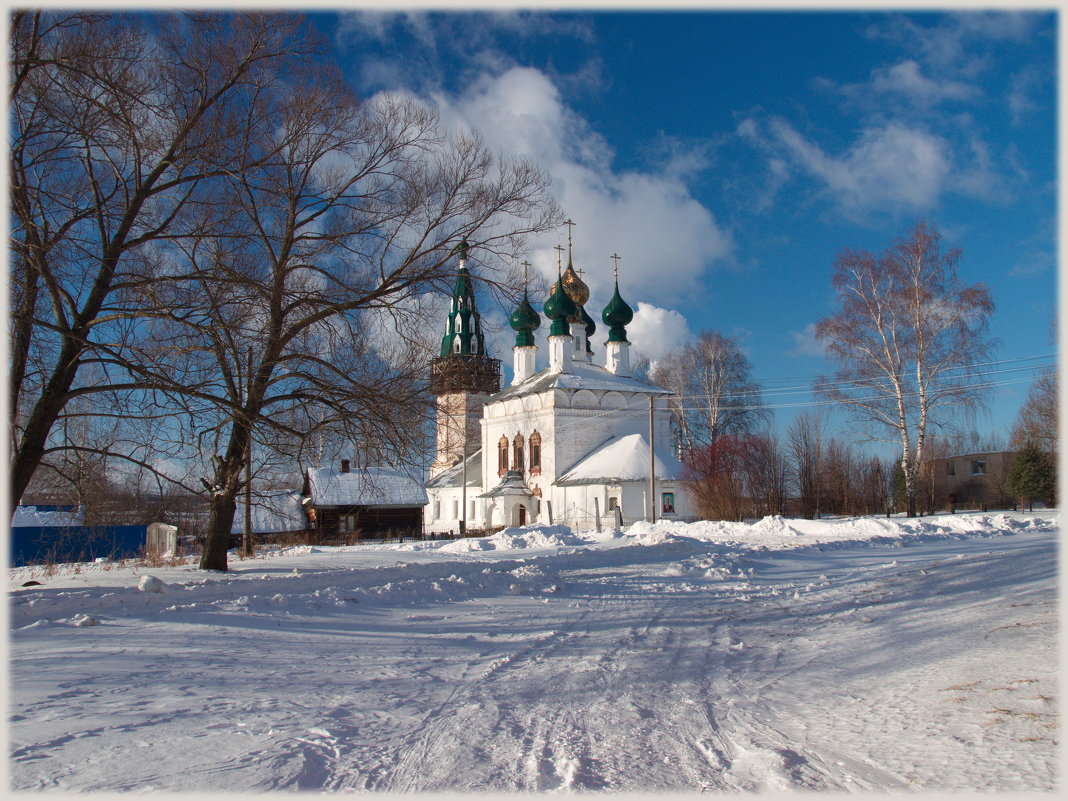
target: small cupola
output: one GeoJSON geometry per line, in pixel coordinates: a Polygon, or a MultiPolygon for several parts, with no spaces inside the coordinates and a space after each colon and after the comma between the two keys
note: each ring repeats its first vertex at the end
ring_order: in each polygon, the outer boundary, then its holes
{"type": "Polygon", "coordinates": [[[522,263],[524,269],[524,292],[522,300],[519,305],[509,318],[509,325],[517,332],[515,348],[536,347],[533,332],[540,327],[541,319],[529,301],[527,271],[531,265],[527,260],[522,263]]]}
{"type": "Polygon", "coordinates": [[[606,369],[611,373],[622,376],[630,376],[629,353],[629,344],[625,326],[633,320],[634,313],[632,308],[623,300],[619,292],[618,279],[618,262],[619,256],[614,254],[612,258],[617,262],[614,272],[615,284],[613,296],[602,312],[602,320],[610,328],[606,347],[606,369]]]}
{"type": "Polygon", "coordinates": [[[535,373],[535,353],[537,349],[533,332],[540,327],[540,317],[529,302],[528,290],[524,288],[523,300],[509,318],[509,325],[517,332],[513,354],[513,385],[521,383],[535,373]]]}
{"type": "Polygon", "coordinates": [[[632,308],[623,300],[619,292],[617,275],[615,283],[614,294],[602,314],[602,320],[609,328],[608,342],[627,342],[626,327],[633,319],[634,313],[632,308]]]}
{"type": "Polygon", "coordinates": [[[574,302],[565,290],[562,275],[551,289],[550,294],[543,307],[544,314],[551,321],[549,336],[569,336],[569,331],[568,321],[577,315],[577,308],[574,302]]]}

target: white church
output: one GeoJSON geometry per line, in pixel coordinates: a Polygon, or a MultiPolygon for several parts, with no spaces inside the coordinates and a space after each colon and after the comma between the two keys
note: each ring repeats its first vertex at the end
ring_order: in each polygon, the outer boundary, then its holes
{"type": "Polygon", "coordinates": [[[682,465],[674,455],[669,426],[668,391],[631,376],[626,327],[634,313],[620,295],[617,271],[614,294],[601,313],[609,334],[600,360],[592,344],[597,325],[585,310],[590,291],[573,267],[569,244],[567,269],[561,273],[542,309],[549,323],[545,341],[550,361],[546,370],[534,372],[541,319],[526,294],[508,321],[516,332],[511,385],[500,391],[500,362],[487,354],[467,261],[466,243],[461,243],[457,276],[439,357],[431,362],[430,390],[437,396],[436,458],[430,469],[424,522],[427,533],[489,532],[504,527],[556,523],[582,529],[613,526],[641,519],[687,519],[693,515],[693,503],[682,481],[682,465]]]}

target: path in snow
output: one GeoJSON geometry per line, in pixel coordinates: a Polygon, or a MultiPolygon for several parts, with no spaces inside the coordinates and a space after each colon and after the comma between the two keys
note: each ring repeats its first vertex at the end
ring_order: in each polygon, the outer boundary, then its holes
{"type": "Polygon", "coordinates": [[[1016,534],[889,543],[836,543],[789,550],[672,537],[659,544],[458,555],[380,550],[339,554],[333,562],[314,555],[235,564],[235,574],[209,580],[196,571],[177,572],[160,594],[138,592],[135,585],[20,589],[12,610],[11,778],[14,789],[179,790],[365,789],[395,791],[707,790],[716,791],[803,789],[1048,790],[1054,786],[1056,757],[1056,528],[1049,524],[1016,534]],[[100,625],[78,625],[78,614],[95,616],[100,625]]]}

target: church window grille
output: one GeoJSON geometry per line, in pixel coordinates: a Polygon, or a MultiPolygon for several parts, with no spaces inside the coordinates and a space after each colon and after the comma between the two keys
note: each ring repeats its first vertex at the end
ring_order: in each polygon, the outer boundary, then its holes
{"type": "Polygon", "coordinates": [[[524,439],[521,434],[517,434],[513,441],[513,461],[514,469],[522,473],[524,469],[524,439]]]}
{"type": "Polygon", "coordinates": [[[498,474],[503,475],[508,469],[508,442],[506,437],[502,436],[498,443],[498,474]]]}
{"type": "Polygon", "coordinates": [[[539,475],[541,471],[541,435],[536,431],[531,434],[529,441],[529,457],[530,471],[531,475],[539,475]]]}

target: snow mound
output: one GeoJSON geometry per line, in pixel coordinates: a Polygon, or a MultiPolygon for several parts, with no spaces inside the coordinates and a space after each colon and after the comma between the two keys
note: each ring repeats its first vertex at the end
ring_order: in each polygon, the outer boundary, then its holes
{"type": "Polygon", "coordinates": [[[765,517],[751,525],[752,532],[760,534],[770,534],[778,536],[790,536],[792,537],[803,536],[803,532],[793,527],[780,515],[773,515],[765,517]]]}
{"type": "Polygon", "coordinates": [[[561,525],[541,525],[533,524],[528,526],[507,528],[487,537],[463,538],[440,545],[435,543],[415,545],[411,550],[433,550],[444,553],[467,553],[477,551],[514,550],[529,549],[548,549],[573,546],[584,546],[592,544],[587,537],[575,534],[570,527],[561,525]]]}
{"type": "Polygon", "coordinates": [[[638,521],[631,525],[624,534],[629,539],[633,539],[636,544],[647,545],[657,545],[678,540],[678,532],[688,530],[689,524],[672,521],[661,521],[653,524],[647,521],[638,521]]]}
{"type": "Polygon", "coordinates": [[[155,576],[145,575],[140,578],[138,585],[138,589],[144,592],[160,593],[163,589],[163,582],[155,576]]]}
{"type": "Polygon", "coordinates": [[[510,549],[549,548],[588,545],[588,541],[574,533],[570,527],[561,525],[533,525],[516,528],[507,528],[490,537],[485,540],[490,549],[510,549]]]}

